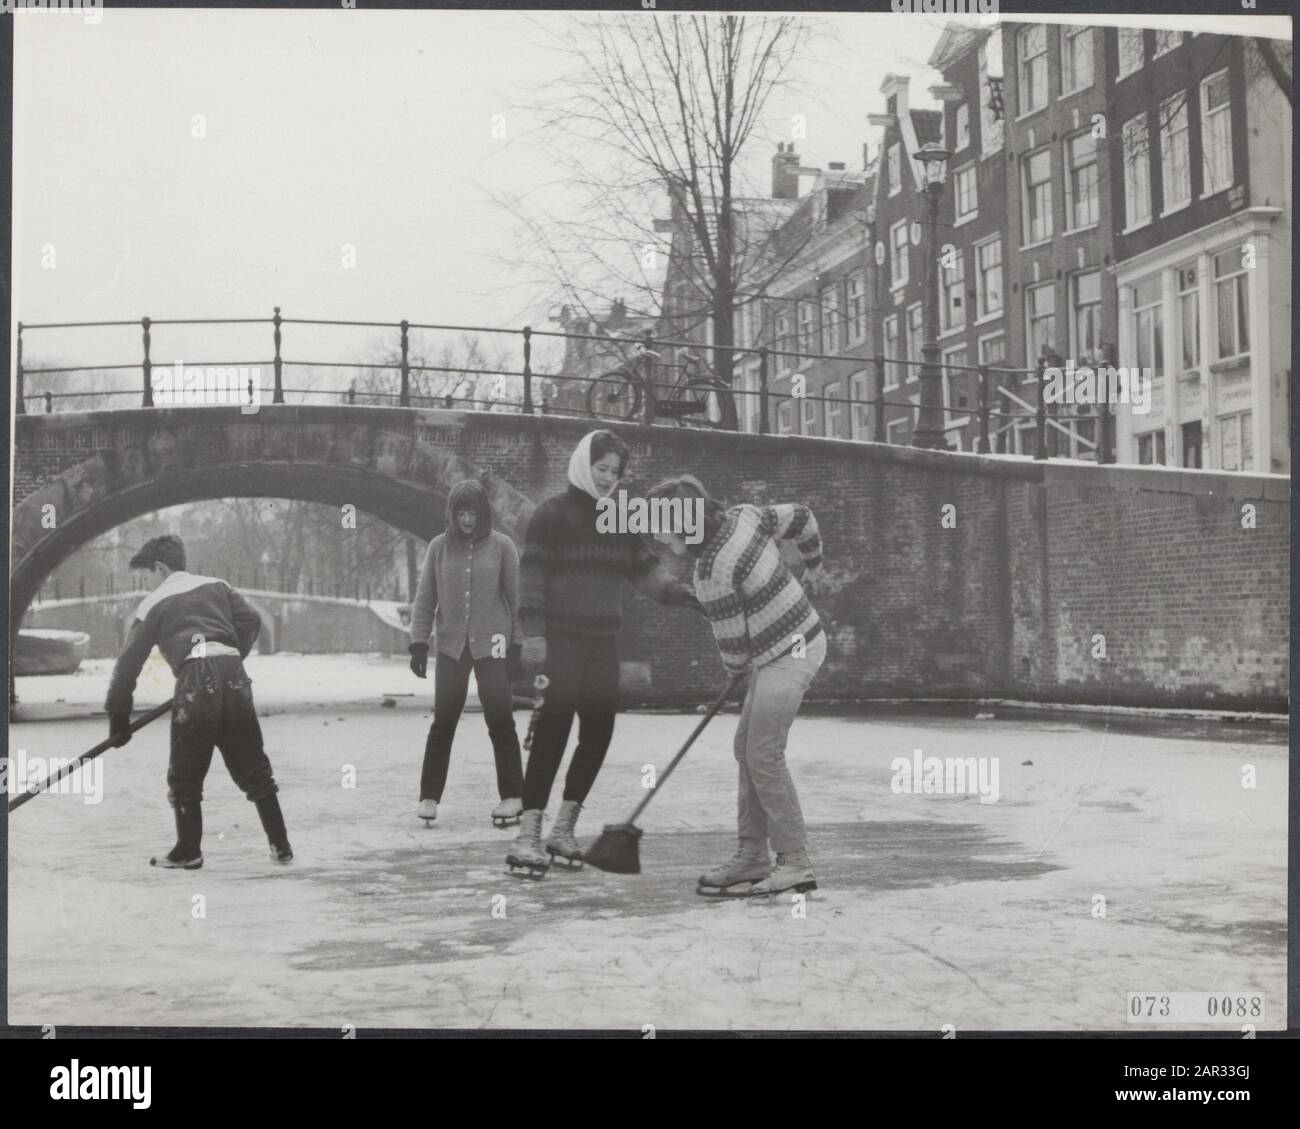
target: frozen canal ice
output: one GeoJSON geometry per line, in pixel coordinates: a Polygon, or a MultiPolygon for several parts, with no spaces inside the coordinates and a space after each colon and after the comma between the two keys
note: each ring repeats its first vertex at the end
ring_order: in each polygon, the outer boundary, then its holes
{"type": "MultiPolygon", "coordinates": [[[[1012,718],[878,710],[851,717],[806,711],[794,724],[788,756],[800,793],[821,888],[805,899],[709,902],[694,895],[694,877],[734,849],[736,713],[718,716],[644,815],[641,876],[551,872],[541,884],[506,876],[502,859],[513,833],[494,830],[487,816],[497,796],[482,714],[462,718],[439,822],[427,829],[413,817],[433,683],[415,681],[400,658],[372,656],[251,657],[249,666],[297,860],[287,869],[271,865],[256,815],[215,757],[205,796],[204,870],[166,873],[147,864],[174,841],[165,789],[166,720],[105,754],[102,803],[74,794],[42,795],[9,816],[9,1023],[41,1025],[224,1025],[478,1028],[537,1027],[795,1029],[1125,1029],[1125,992],[1265,992],[1268,1030],[1285,1028],[1287,746],[1284,726],[1052,716],[1012,718]],[[891,760],[923,756],[997,758],[999,797],[904,794],[891,789],[891,760]],[[1245,766],[1253,766],[1257,787],[1242,787],[1245,766]],[[415,693],[383,709],[381,697],[415,693]]],[[[73,756],[102,739],[107,663],[90,663],[76,676],[18,680],[21,720],[10,727],[10,746],[32,757],[73,756]]],[[[694,714],[620,714],[610,754],[578,827],[582,839],[623,818],[641,797],[645,765],[662,769],[698,720],[694,714]]],[[[171,678],[155,654],[136,695],[139,710],[168,697],[171,678]]]]}

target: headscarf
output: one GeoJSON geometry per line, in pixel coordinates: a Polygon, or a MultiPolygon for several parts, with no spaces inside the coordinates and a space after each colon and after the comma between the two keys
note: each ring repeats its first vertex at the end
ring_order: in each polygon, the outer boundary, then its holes
{"type": "Polygon", "coordinates": [[[487,536],[492,530],[492,512],[486,489],[475,479],[465,479],[456,483],[448,493],[446,526],[449,536],[462,540],[466,539],[455,520],[456,510],[472,509],[476,512],[477,520],[472,540],[478,541],[487,536]]]}
{"type": "Polygon", "coordinates": [[[584,436],[571,454],[568,470],[568,479],[573,486],[581,490],[597,501],[604,496],[597,487],[591,469],[591,448],[594,438],[599,432],[594,430],[584,436]]]}

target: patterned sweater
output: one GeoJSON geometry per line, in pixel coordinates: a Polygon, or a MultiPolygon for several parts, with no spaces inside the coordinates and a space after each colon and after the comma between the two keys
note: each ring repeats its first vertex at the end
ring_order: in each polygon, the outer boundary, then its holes
{"type": "Polygon", "coordinates": [[[733,673],[767,664],[791,650],[799,634],[806,643],[822,632],[821,622],[802,588],[782,563],[775,540],[794,540],[808,572],[814,572],[822,564],[822,545],[813,512],[799,503],[760,507],[744,504],[731,508],[695,564],[695,591],[711,621],[724,666],[733,673]]]}
{"type": "Polygon", "coordinates": [[[134,691],[141,668],[156,644],[176,676],[189,658],[231,655],[247,657],[261,629],[260,615],[224,580],[177,571],[170,573],[139,605],[125,646],[114,667],[105,707],[109,715],[130,714],[134,691]]]}
{"type": "Polygon", "coordinates": [[[666,605],[696,606],[690,586],[677,579],[662,563],[643,535],[596,531],[596,500],[572,485],[564,493],[549,498],[537,507],[529,524],[521,564],[520,617],[525,636],[541,636],[551,629],[595,636],[617,635],[622,626],[622,586],[625,581],[633,583],[642,593],[666,605]]]}

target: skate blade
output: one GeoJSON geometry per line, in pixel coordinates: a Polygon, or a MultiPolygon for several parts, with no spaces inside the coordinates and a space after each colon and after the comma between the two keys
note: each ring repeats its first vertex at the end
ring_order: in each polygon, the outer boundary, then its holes
{"type": "Polygon", "coordinates": [[[745,898],[754,896],[752,892],[753,881],[744,881],[728,887],[717,887],[701,885],[697,885],[696,892],[701,897],[719,900],[745,898]]]}
{"type": "Polygon", "coordinates": [[[519,826],[520,822],[520,818],[516,816],[514,817],[492,817],[492,823],[495,828],[500,829],[507,829],[519,826]]]}
{"type": "Polygon", "coordinates": [[[187,860],[180,862],[176,862],[169,860],[165,857],[154,857],[150,858],[150,865],[163,869],[173,869],[196,870],[204,866],[202,857],[192,860],[187,860]]]}
{"type": "Polygon", "coordinates": [[[507,875],[526,880],[540,881],[544,878],[549,868],[548,866],[535,866],[518,863],[507,862],[507,875]]]}
{"type": "Polygon", "coordinates": [[[786,887],[775,890],[768,890],[753,892],[750,896],[754,898],[773,897],[781,894],[792,893],[806,893],[818,889],[817,881],[800,881],[786,887]]]}
{"type": "Polygon", "coordinates": [[[584,869],[584,861],[581,859],[571,859],[554,851],[550,851],[553,866],[561,870],[576,872],[584,869]]]}

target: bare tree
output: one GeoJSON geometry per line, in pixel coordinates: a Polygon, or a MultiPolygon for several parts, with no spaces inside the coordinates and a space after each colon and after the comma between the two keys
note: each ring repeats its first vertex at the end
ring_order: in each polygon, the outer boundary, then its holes
{"type": "MultiPolygon", "coordinates": [[[[715,345],[734,345],[734,317],[739,293],[763,291],[782,264],[773,262],[772,224],[744,222],[747,201],[742,159],[774,90],[796,86],[790,69],[812,34],[801,18],[698,15],[641,17],[614,14],[578,18],[548,34],[570,69],[552,86],[561,93],[526,109],[541,112],[542,122],[531,138],[566,175],[538,195],[563,194],[548,211],[533,198],[500,200],[520,222],[532,266],[566,303],[590,315],[614,294],[635,294],[628,310],[644,316],[661,308],[663,279],[658,252],[667,231],[672,231],[669,272],[688,281],[700,318],[711,320],[715,345]],[[658,220],[666,193],[673,213],[668,223],[658,220]]],[[[719,350],[718,375],[730,379],[730,352],[719,350]]]]}

